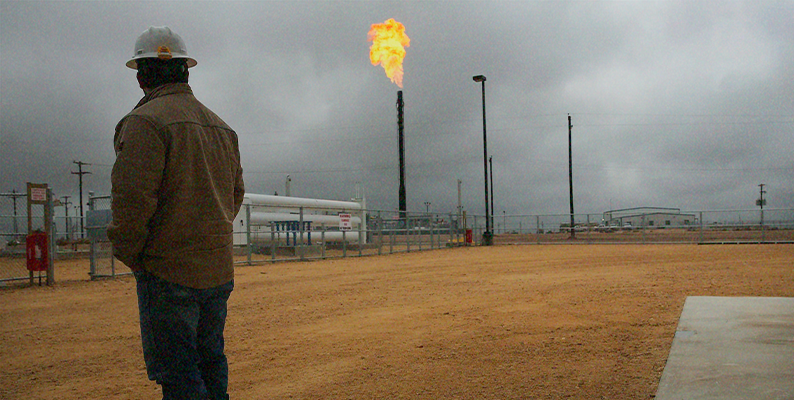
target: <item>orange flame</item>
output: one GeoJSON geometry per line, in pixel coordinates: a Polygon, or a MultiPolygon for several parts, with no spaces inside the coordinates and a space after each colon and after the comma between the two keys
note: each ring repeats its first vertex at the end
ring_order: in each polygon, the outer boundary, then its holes
{"type": "Polygon", "coordinates": [[[410,40],[405,33],[405,27],[400,23],[393,19],[389,19],[381,24],[372,24],[368,36],[368,41],[373,41],[370,51],[370,57],[372,65],[382,64],[388,78],[402,89],[402,84],[403,76],[403,68],[402,64],[406,53],[404,47],[410,47],[410,40]]]}

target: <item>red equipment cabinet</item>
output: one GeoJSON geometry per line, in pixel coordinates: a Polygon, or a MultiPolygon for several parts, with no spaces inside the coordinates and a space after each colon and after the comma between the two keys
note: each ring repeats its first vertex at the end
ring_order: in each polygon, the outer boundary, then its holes
{"type": "Polygon", "coordinates": [[[26,241],[27,269],[32,272],[37,271],[47,271],[49,262],[48,249],[48,237],[46,233],[42,232],[33,232],[27,236],[26,241]]]}

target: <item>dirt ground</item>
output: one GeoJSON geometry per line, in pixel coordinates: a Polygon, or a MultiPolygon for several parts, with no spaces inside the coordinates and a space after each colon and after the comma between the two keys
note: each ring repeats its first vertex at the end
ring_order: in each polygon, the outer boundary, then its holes
{"type": "MultiPolygon", "coordinates": [[[[236,399],[653,399],[685,299],[689,295],[794,297],[794,245],[525,245],[446,249],[395,255],[238,267],[226,331],[230,373],[230,395],[236,399]]],[[[0,399],[157,399],[159,388],[147,380],[141,352],[134,279],[130,277],[90,282],[86,260],[58,262],[55,286],[0,288],[0,399]]]]}

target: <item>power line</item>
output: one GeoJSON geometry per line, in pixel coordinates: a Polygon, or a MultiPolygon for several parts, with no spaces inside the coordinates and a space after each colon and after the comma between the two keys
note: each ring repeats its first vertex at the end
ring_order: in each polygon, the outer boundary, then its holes
{"type": "MultiPolygon", "coordinates": [[[[730,115],[726,114],[640,114],[598,113],[577,113],[576,115],[615,117],[664,117],[687,118],[704,118],[697,121],[673,121],[623,122],[605,123],[583,121],[577,124],[581,127],[659,126],[716,125],[736,125],[740,126],[769,124],[774,125],[783,125],[794,124],[794,115],[776,114],[769,115],[749,114],[730,115]],[[739,119],[756,119],[748,121],[739,119]]],[[[277,130],[252,133],[239,133],[244,138],[267,136],[282,137],[287,133],[344,131],[349,133],[343,137],[307,138],[296,140],[263,141],[249,144],[254,146],[265,145],[311,144],[316,143],[341,142],[349,141],[354,142],[381,140],[391,140],[391,133],[381,124],[366,124],[331,129],[323,128],[313,128],[289,130],[277,130]]],[[[549,128],[563,128],[559,123],[536,123],[519,127],[495,127],[490,131],[497,132],[522,132],[530,129],[549,128]]],[[[451,120],[435,119],[404,124],[410,130],[425,129],[429,126],[437,126],[445,124],[460,123],[474,120],[451,120]]],[[[500,122],[542,119],[566,114],[539,114],[527,116],[509,117],[503,116],[497,119],[500,122]]],[[[458,134],[460,131],[450,132],[433,132],[434,136],[458,134]]]]}

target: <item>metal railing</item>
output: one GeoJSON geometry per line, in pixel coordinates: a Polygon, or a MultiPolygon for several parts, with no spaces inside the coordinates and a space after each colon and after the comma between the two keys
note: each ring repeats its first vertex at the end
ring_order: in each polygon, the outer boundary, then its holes
{"type": "Polygon", "coordinates": [[[576,214],[574,226],[570,227],[570,214],[530,215],[505,215],[493,218],[497,243],[511,242],[516,243],[599,243],[694,243],[699,244],[722,243],[786,243],[794,241],[794,209],[781,208],[760,210],[717,210],[661,212],[657,210],[640,210],[631,214],[625,213],[619,217],[609,213],[593,214],[576,214]]]}
{"type": "Polygon", "coordinates": [[[90,267],[89,274],[92,280],[100,278],[105,278],[132,274],[131,270],[122,263],[117,261],[113,256],[112,245],[107,236],[107,227],[112,219],[111,208],[111,196],[96,196],[89,198],[88,206],[89,205],[85,223],[86,231],[86,236],[89,241],[89,253],[90,267]]]}
{"type": "MultiPolygon", "coordinates": [[[[323,210],[301,207],[298,211],[278,220],[242,224],[245,228],[235,230],[235,237],[245,239],[236,241],[236,264],[253,264],[270,262],[351,257],[389,254],[436,249],[464,244],[465,234],[462,222],[455,214],[420,213],[374,210],[364,210],[359,214],[363,220],[346,229],[335,223],[327,223],[334,215],[324,214],[323,210]]],[[[249,216],[256,211],[261,212],[267,207],[245,204],[240,214],[249,216]]],[[[286,215],[273,210],[266,210],[271,215],[286,215]]]]}

